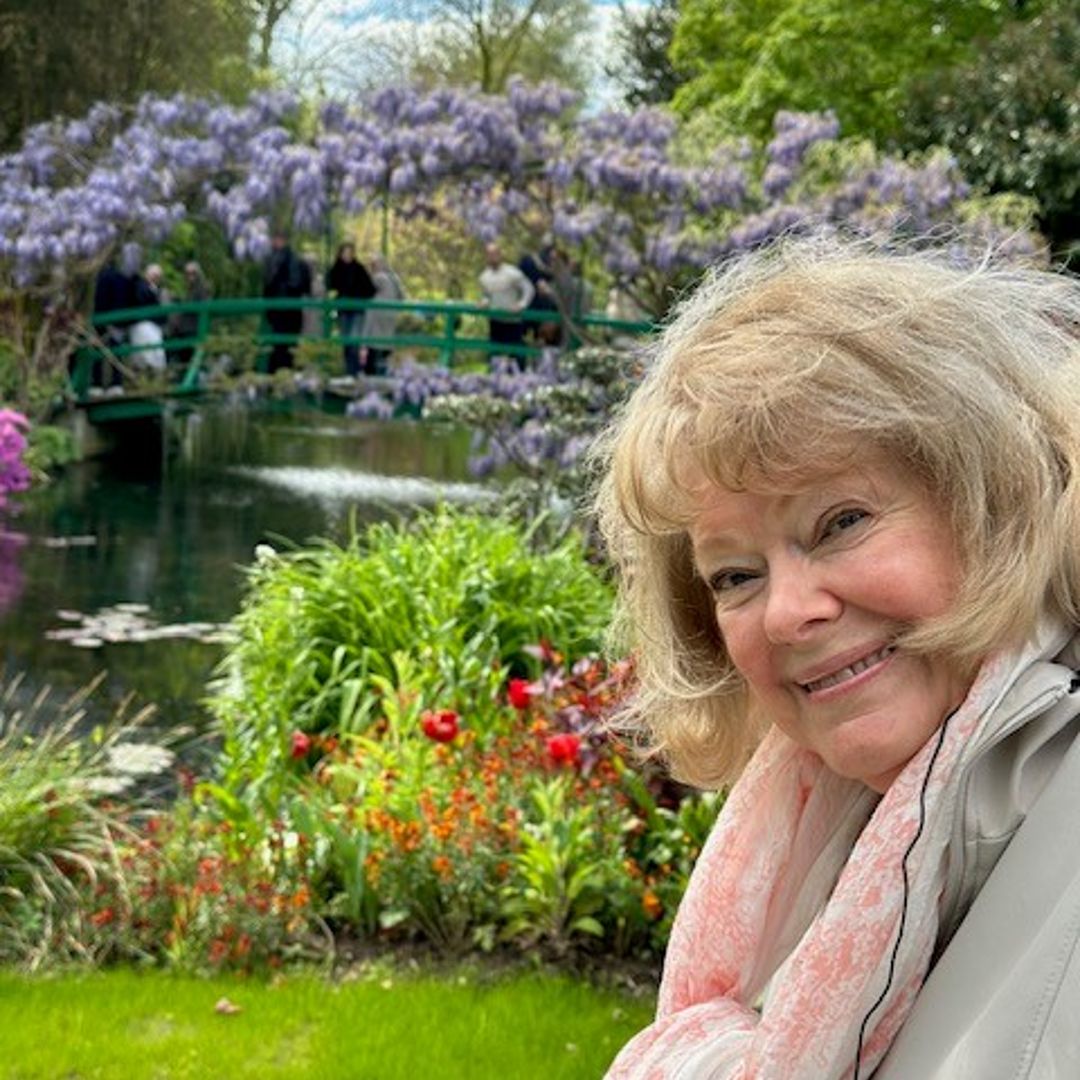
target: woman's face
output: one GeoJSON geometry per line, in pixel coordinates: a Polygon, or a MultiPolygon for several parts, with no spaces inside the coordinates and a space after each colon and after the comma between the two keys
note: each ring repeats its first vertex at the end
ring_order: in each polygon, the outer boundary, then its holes
{"type": "Polygon", "coordinates": [[[753,705],[797,742],[819,754],[830,769],[883,792],[966,693],[968,682],[949,661],[895,651],[893,642],[900,631],[948,609],[958,590],[960,571],[947,516],[914,478],[880,460],[827,477],[793,493],[730,490],[712,485],[703,492],[689,532],[697,567],[714,597],[717,622],[731,660],[747,684],[753,705]]]}

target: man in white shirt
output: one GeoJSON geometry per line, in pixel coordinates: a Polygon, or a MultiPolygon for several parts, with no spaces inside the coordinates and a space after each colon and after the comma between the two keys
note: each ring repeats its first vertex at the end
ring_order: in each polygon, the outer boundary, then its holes
{"type": "MultiPolygon", "coordinates": [[[[530,304],[535,292],[534,286],[518,267],[503,260],[501,249],[497,243],[490,243],[485,250],[486,266],[478,277],[486,305],[499,311],[520,312],[530,304]]],[[[524,326],[520,319],[490,318],[489,323],[489,340],[494,343],[513,345],[523,344],[524,326]]]]}

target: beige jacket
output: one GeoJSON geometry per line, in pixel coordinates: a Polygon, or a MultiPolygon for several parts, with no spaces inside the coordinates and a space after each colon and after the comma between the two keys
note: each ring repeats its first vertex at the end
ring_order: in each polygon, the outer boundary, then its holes
{"type": "Polygon", "coordinates": [[[1074,638],[1055,662],[1038,664],[1021,678],[999,706],[1007,716],[996,742],[971,766],[960,793],[961,804],[950,848],[949,884],[942,900],[942,937],[937,960],[910,1015],[873,1080],[1080,1080],[1080,738],[1080,640],[1074,638]]]}

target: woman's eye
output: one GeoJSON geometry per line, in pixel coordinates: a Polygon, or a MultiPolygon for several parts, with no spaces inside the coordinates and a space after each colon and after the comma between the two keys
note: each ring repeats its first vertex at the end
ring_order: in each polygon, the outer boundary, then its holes
{"type": "Polygon", "coordinates": [[[711,575],[708,580],[709,587],[715,593],[727,592],[753,581],[757,577],[752,571],[741,569],[726,569],[711,575]]]}
{"type": "Polygon", "coordinates": [[[852,528],[870,516],[866,510],[854,508],[848,508],[839,512],[828,519],[822,531],[822,539],[827,539],[838,535],[852,528]]]}

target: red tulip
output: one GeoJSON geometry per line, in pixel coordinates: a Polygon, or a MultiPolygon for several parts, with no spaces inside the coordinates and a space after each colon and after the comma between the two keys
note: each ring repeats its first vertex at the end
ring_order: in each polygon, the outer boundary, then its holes
{"type": "Polygon", "coordinates": [[[579,761],[581,740],[579,736],[571,733],[561,733],[549,737],[546,741],[546,747],[549,755],[556,764],[576,765],[579,761]]]}
{"type": "Polygon", "coordinates": [[[513,678],[508,681],[508,700],[512,707],[519,710],[525,710],[529,706],[532,695],[531,685],[527,679],[513,678]]]}
{"type": "Polygon", "coordinates": [[[306,757],[311,749],[312,745],[312,739],[307,733],[298,730],[293,732],[291,736],[290,753],[292,759],[298,760],[306,757]]]}
{"type": "Polygon", "coordinates": [[[436,712],[426,712],[422,714],[421,723],[425,735],[434,741],[441,743],[449,743],[457,736],[459,729],[459,718],[457,713],[451,710],[444,710],[436,712]]]}

